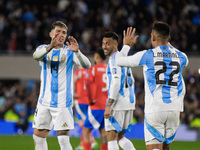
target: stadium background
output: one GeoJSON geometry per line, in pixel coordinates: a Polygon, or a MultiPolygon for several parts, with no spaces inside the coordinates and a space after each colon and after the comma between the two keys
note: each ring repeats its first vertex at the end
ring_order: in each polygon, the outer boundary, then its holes
{"type": "MultiPolygon", "coordinates": [[[[185,98],[185,111],[181,114],[180,127],[177,134],[177,140],[193,140],[195,141],[200,139],[200,46],[200,0],[194,0],[109,0],[48,0],[48,2],[43,0],[36,0],[32,1],[26,0],[0,0],[0,134],[13,135],[22,133],[15,125],[20,121],[32,120],[33,115],[39,92],[39,66],[37,62],[32,59],[32,54],[37,46],[44,43],[49,43],[50,39],[48,35],[50,29],[50,25],[57,20],[61,20],[67,24],[68,28],[68,35],[73,35],[79,43],[81,51],[85,54],[93,61],[92,57],[94,52],[101,44],[101,34],[110,30],[115,31],[119,36],[119,50],[122,45],[122,32],[129,26],[135,27],[139,36],[138,42],[131,50],[132,54],[143,49],[147,49],[151,48],[150,39],[150,34],[152,22],[156,20],[166,21],[170,25],[172,30],[171,35],[171,44],[187,54],[190,62],[188,67],[184,71],[184,77],[186,84],[187,92],[185,98]]],[[[137,100],[135,114],[134,112],[135,119],[132,121],[141,128],[139,137],[132,137],[135,133],[130,134],[130,138],[143,139],[143,132],[142,128],[143,122],[144,96],[142,72],[140,68],[132,70],[136,81],[136,96],[137,100]]],[[[30,125],[25,133],[26,134],[32,135],[31,126],[30,125]]],[[[54,131],[50,135],[55,136],[54,131]]],[[[98,131],[96,135],[98,138],[98,131]]]]}

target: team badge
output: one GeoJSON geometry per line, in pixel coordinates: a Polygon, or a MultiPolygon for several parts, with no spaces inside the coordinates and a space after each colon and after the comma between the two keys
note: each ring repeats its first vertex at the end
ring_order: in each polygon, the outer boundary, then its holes
{"type": "Polygon", "coordinates": [[[53,56],[53,60],[54,62],[58,61],[58,56],[53,56]]]}
{"type": "Polygon", "coordinates": [[[112,68],[112,72],[113,74],[117,74],[117,68],[112,68]]]}
{"type": "Polygon", "coordinates": [[[63,54],[62,53],[61,60],[63,62],[65,62],[66,58],[67,57],[63,54]]]}

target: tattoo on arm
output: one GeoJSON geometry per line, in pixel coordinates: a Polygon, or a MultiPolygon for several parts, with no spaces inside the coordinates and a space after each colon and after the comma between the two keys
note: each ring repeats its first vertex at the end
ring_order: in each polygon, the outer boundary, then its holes
{"type": "Polygon", "coordinates": [[[111,106],[113,104],[114,100],[115,99],[109,99],[108,104],[107,102],[107,106],[111,106]]]}

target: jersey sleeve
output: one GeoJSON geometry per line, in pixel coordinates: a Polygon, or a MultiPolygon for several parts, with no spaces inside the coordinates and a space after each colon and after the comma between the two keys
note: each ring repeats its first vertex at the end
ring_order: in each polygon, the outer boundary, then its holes
{"type": "Polygon", "coordinates": [[[89,69],[91,66],[91,64],[88,58],[80,52],[80,49],[78,52],[74,52],[75,54],[73,58],[73,62],[78,65],[86,69],[89,69]]]}
{"type": "Polygon", "coordinates": [[[121,58],[119,57],[127,56],[130,49],[130,46],[126,45],[124,45],[121,50],[119,54],[118,52],[118,57],[121,58]]]}
{"type": "Polygon", "coordinates": [[[146,53],[145,55],[146,51],[146,50],[139,52],[131,56],[122,56],[118,58],[116,62],[118,66],[130,67],[134,67],[144,65],[146,64],[146,58],[145,60],[146,53]]]}
{"type": "MultiPolygon", "coordinates": [[[[110,66],[111,78],[111,82],[109,92],[109,98],[116,100],[118,99],[119,93],[121,82],[121,67],[117,66],[115,60],[115,58],[112,62],[111,60],[110,66]]],[[[116,57],[117,59],[117,56],[116,57]]]]}
{"type": "Polygon", "coordinates": [[[35,52],[33,54],[33,58],[38,61],[43,59],[48,52],[46,51],[46,47],[49,45],[41,45],[37,47],[35,52]]]}

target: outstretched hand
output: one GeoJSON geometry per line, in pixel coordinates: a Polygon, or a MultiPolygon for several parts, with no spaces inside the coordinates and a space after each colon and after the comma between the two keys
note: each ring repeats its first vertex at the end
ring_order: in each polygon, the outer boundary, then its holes
{"type": "Polygon", "coordinates": [[[57,41],[58,39],[58,34],[60,33],[56,33],[55,36],[54,34],[51,40],[50,44],[47,49],[47,51],[51,51],[52,49],[57,47],[59,44],[57,41]]]}
{"type": "Polygon", "coordinates": [[[131,27],[128,27],[126,31],[124,29],[123,34],[124,36],[123,41],[123,45],[129,45],[131,47],[135,44],[137,39],[138,39],[139,36],[138,35],[134,36],[135,34],[136,29],[131,27]]]}
{"type": "Polygon", "coordinates": [[[68,46],[69,49],[70,49],[71,51],[77,52],[79,50],[79,46],[78,43],[76,40],[73,36],[70,36],[68,38],[69,39],[69,42],[66,42],[67,47],[68,46]],[[69,43],[70,42],[70,43],[69,43]]]}

